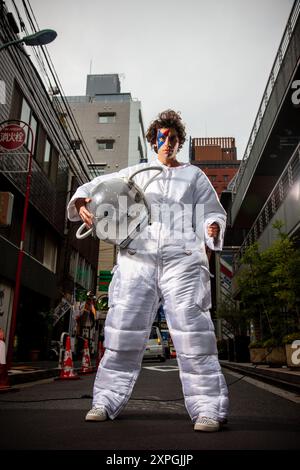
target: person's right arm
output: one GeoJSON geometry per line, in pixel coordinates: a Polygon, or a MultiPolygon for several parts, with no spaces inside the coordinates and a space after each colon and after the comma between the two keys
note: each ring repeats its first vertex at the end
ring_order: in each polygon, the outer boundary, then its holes
{"type": "Polygon", "coordinates": [[[78,187],[76,191],[69,202],[67,208],[67,215],[70,221],[74,221],[74,222],[82,220],[87,223],[89,218],[91,222],[91,218],[92,214],[86,214],[89,212],[86,208],[86,204],[90,199],[90,195],[92,190],[97,184],[101,182],[103,176],[100,176],[87,183],[84,184],[78,187]]]}
{"type": "Polygon", "coordinates": [[[92,223],[93,216],[86,207],[86,204],[91,200],[90,196],[92,191],[99,183],[103,181],[108,180],[114,177],[126,176],[127,177],[129,173],[135,169],[135,167],[129,167],[116,172],[104,175],[99,176],[95,178],[91,181],[79,186],[67,205],[67,215],[69,220],[75,222],[82,220],[85,223],[90,227],[92,223]]]}

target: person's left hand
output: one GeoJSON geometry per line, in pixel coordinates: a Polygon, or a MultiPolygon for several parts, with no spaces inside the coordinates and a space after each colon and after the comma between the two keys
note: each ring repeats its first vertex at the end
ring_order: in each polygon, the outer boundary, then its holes
{"type": "Polygon", "coordinates": [[[214,239],[218,238],[220,230],[220,229],[219,225],[215,222],[212,223],[212,224],[208,226],[207,231],[207,233],[209,237],[213,237],[214,239]]]}

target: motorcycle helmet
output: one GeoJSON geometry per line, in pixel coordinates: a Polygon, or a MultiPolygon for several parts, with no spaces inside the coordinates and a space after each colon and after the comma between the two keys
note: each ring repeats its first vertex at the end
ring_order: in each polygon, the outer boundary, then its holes
{"type": "Polygon", "coordinates": [[[93,189],[90,195],[91,201],[87,204],[87,208],[93,215],[93,226],[84,232],[83,231],[86,226],[85,222],[80,226],[76,233],[77,239],[82,239],[92,234],[96,235],[99,239],[111,244],[125,248],[143,229],[146,225],[150,223],[150,210],[147,203],[144,192],[147,187],[159,173],[150,178],[142,189],[133,180],[134,176],[142,171],[157,170],[162,171],[162,167],[154,166],[141,169],[137,171],[129,178],[123,177],[112,177],[111,179],[100,182],[93,189]]]}

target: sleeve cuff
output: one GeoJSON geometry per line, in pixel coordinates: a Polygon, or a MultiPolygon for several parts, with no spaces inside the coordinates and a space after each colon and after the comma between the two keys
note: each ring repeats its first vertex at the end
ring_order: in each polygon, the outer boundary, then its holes
{"type": "Polygon", "coordinates": [[[206,220],[204,234],[205,243],[211,250],[216,251],[221,251],[223,247],[223,241],[224,237],[225,225],[224,221],[216,218],[212,218],[214,219],[210,219],[206,220]],[[212,238],[214,237],[209,237],[207,233],[208,226],[215,222],[220,226],[220,230],[219,235],[217,239],[212,238]]]}

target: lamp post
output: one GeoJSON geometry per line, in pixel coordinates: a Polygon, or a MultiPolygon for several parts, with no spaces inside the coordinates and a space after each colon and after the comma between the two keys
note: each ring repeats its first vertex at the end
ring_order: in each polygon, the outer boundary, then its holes
{"type": "Polygon", "coordinates": [[[45,29],[33,34],[5,43],[0,46],[0,51],[12,45],[15,45],[20,43],[24,43],[29,46],[36,46],[45,45],[51,42],[55,39],[57,35],[56,31],[49,29],[45,29]]]}
{"type": "MultiPolygon", "coordinates": [[[[7,370],[9,370],[12,362],[13,354],[14,338],[16,326],[17,308],[18,310],[20,288],[21,284],[21,276],[24,253],[24,247],[26,227],[30,193],[32,166],[32,157],[34,141],[34,136],[31,128],[27,123],[20,121],[14,121],[15,123],[22,124],[28,127],[28,130],[31,134],[31,147],[29,150],[29,162],[27,176],[25,196],[21,232],[20,243],[18,255],[15,287],[12,310],[12,314],[9,338],[7,356],[7,370]]],[[[48,44],[56,38],[57,34],[54,30],[46,29],[25,37],[5,43],[0,46],[0,51],[10,46],[15,45],[20,43],[24,43],[29,46],[36,46],[48,44]]]]}

